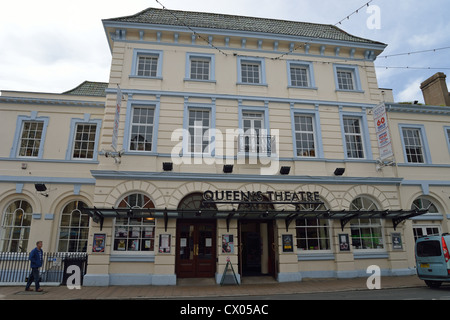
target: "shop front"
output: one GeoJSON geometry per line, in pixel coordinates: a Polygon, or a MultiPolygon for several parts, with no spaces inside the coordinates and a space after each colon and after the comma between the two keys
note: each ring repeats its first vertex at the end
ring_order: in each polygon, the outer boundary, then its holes
{"type": "MultiPolygon", "coordinates": [[[[175,285],[178,278],[215,278],[216,283],[220,283],[228,260],[232,265],[239,283],[244,277],[259,276],[268,276],[280,281],[299,281],[304,275],[358,275],[362,259],[379,263],[371,259],[383,259],[378,262],[389,269],[401,255],[392,248],[390,233],[404,235],[402,221],[427,213],[426,209],[418,210],[394,210],[362,207],[345,209],[330,207],[330,193],[321,195],[320,188],[296,189],[289,191],[279,191],[255,184],[252,188],[220,189],[211,184],[205,184],[207,190],[201,191],[192,182],[190,191],[188,187],[181,188],[187,192],[171,191],[179,196],[175,207],[161,206],[163,197],[158,198],[156,193],[164,191],[150,188],[154,194],[132,193],[115,201],[115,205],[82,208],[93,220],[90,237],[103,237],[106,248],[102,250],[92,248],[87,283],[99,284],[98,279],[105,277],[104,285],[134,283],[125,279],[135,279],[138,284],[175,285]],[[381,234],[376,235],[368,222],[380,221],[381,234]],[[378,245],[366,246],[367,239],[375,241],[378,245]],[[367,231],[374,233],[370,237],[366,236],[367,231]],[[357,230],[362,230],[357,238],[357,230]]],[[[135,183],[142,187],[145,183],[135,183]]]]}

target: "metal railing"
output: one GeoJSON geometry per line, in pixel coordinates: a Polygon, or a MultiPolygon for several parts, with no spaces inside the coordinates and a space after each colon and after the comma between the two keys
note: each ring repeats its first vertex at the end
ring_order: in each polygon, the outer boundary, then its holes
{"type": "MultiPolygon", "coordinates": [[[[67,274],[67,267],[71,265],[76,265],[80,267],[81,275],[84,276],[87,268],[87,253],[74,253],[60,252],[54,253],[44,252],[43,258],[44,262],[42,267],[40,269],[41,282],[48,282],[65,284],[69,274],[67,274]]],[[[29,258],[29,253],[4,252],[0,252],[0,283],[21,283],[26,282],[31,271],[29,258]]]]}
{"type": "Polygon", "coordinates": [[[255,134],[251,134],[246,133],[238,135],[238,154],[250,154],[264,156],[271,156],[272,154],[276,154],[276,143],[275,136],[271,135],[255,134]]]}

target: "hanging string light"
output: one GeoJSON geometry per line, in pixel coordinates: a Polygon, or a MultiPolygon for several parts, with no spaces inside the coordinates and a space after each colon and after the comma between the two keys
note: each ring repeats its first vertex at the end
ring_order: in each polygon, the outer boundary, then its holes
{"type": "Polygon", "coordinates": [[[357,9],[347,16],[336,23],[333,25],[336,26],[342,24],[343,21],[348,20],[349,20],[352,15],[357,14],[360,12],[358,11],[365,7],[369,7],[369,4],[375,0],[371,0],[369,1],[357,9]]]}
{"type": "Polygon", "coordinates": [[[425,50],[410,52],[401,53],[386,55],[380,56],[377,58],[388,58],[397,56],[410,55],[424,53],[430,52],[434,52],[442,50],[450,49],[450,47],[444,47],[442,48],[438,48],[425,50]]]}
{"type": "Polygon", "coordinates": [[[226,56],[228,56],[229,55],[214,45],[211,41],[207,39],[197,32],[183,21],[183,20],[178,18],[174,12],[166,8],[160,1],[156,0],[155,0],[163,9],[168,11],[171,15],[185,27],[189,29],[196,37],[202,40],[208,44],[210,46],[222,54],[226,56]]]}

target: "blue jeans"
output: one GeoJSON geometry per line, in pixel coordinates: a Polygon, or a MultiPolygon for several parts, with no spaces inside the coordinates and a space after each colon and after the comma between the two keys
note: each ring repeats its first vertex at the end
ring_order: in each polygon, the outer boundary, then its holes
{"type": "Polygon", "coordinates": [[[39,281],[40,277],[39,268],[32,268],[32,270],[28,278],[27,284],[26,285],[26,289],[28,289],[31,285],[34,280],[35,283],[35,287],[37,291],[40,287],[40,285],[39,281]]]}

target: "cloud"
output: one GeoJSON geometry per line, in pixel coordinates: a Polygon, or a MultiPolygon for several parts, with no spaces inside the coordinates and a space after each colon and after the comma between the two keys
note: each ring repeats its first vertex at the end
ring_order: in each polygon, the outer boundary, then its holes
{"type": "MultiPolygon", "coordinates": [[[[70,2],[58,0],[32,0],[10,1],[0,1],[0,90],[26,90],[50,92],[67,90],[84,80],[108,81],[111,56],[101,20],[134,14],[149,7],[162,8],[156,1],[140,0],[81,0],[70,2]]],[[[434,0],[430,3],[419,0],[407,1],[373,1],[381,10],[381,29],[368,29],[366,23],[370,15],[363,8],[349,19],[345,19],[339,27],[349,33],[389,44],[384,54],[431,49],[427,46],[444,47],[450,43],[450,22],[447,17],[448,11],[442,9],[448,6],[448,0],[434,0]]],[[[281,0],[275,2],[267,0],[190,1],[182,0],[160,0],[168,9],[211,12],[330,24],[334,24],[362,5],[361,0],[347,0],[343,1],[281,0]]],[[[424,70],[419,72],[410,70],[392,69],[385,70],[377,68],[380,87],[391,88],[402,98],[413,92],[406,89],[417,79],[424,80],[432,75],[434,71],[424,70]]],[[[376,65],[402,66],[450,67],[448,57],[449,51],[439,53],[404,57],[376,61],[376,65]]]]}
{"type": "Polygon", "coordinates": [[[422,103],[424,102],[422,92],[420,88],[420,85],[423,81],[423,79],[414,79],[414,80],[407,83],[404,87],[404,89],[399,92],[397,96],[398,101],[396,102],[409,102],[417,100],[418,101],[422,103]]]}

